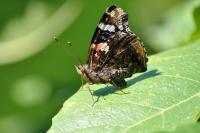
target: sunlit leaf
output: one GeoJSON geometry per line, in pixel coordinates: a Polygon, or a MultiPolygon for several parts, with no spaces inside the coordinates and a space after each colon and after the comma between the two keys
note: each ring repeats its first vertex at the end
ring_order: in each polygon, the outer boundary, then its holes
{"type": "Polygon", "coordinates": [[[112,133],[121,132],[143,132],[166,131],[170,131],[175,129],[179,125],[190,123],[196,121],[195,118],[200,110],[200,72],[199,70],[200,62],[199,58],[200,54],[200,41],[197,41],[192,44],[185,47],[176,49],[152,56],[149,58],[148,71],[144,73],[135,75],[131,78],[127,79],[128,83],[128,87],[123,91],[131,93],[127,94],[123,94],[120,92],[111,93],[115,91],[114,87],[103,85],[94,85],[89,87],[94,91],[93,93],[99,101],[92,107],[92,98],[88,91],[86,86],[64,103],[63,107],[53,119],[52,125],[48,133],[59,132],[59,133],[72,132],[114,132],[112,133]]]}
{"type": "Polygon", "coordinates": [[[165,132],[166,131],[159,132],[155,132],[158,133],[199,133],[200,131],[200,124],[198,123],[189,123],[191,124],[182,125],[178,127],[173,131],[165,132]]]}

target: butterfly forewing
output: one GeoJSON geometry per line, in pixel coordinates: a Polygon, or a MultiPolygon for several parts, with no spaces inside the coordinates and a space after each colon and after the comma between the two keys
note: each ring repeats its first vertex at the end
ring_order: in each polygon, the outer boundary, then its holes
{"type": "Polygon", "coordinates": [[[108,58],[111,50],[115,47],[116,42],[117,41],[113,42],[113,38],[116,38],[116,33],[120,31],[124,31],[127,30],[128,20],[128,15],[120,8],[118,8],[114,5],[112,5],[106,10],[101,19],[96,29],[91,42],[90,46],[86,63],[89,64],[90,67],[94,67],[94,69],[97,67],[102,66],[102,64],[104,64],[108,58]]]}

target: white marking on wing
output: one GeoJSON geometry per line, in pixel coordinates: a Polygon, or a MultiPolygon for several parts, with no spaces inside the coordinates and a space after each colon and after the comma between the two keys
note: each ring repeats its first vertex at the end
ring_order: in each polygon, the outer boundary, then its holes
{"type": "Polygon", "coordinates": [[[106,42],[102,44],[104,45],[101,47],[101,51],[105,51],[106,55],[108,53],[109,49],[109,47],[107,43],[106,42]]]}
{"type": "Polygon", "coordinates": [[[122,32],[123,28],[123,25],[119,25],[118,27],[122,32]]]}
{"type": "Polygon", "coordinates": [[[102,30],[111,32],[115,32],[115,27],[116,26],[107,24],[101,23],[97,26],[102,30]]]}

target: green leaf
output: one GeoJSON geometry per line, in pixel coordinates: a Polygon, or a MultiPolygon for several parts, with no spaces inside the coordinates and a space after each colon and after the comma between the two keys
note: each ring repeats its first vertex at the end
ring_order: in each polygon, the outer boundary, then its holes
{"type": "Polygon", "coordinates": [[[192,124],[184,125],[177,128],[175,131],[171,132],[172,133],[199,133],[200,131],[200,124],[198,123],[194,123],[192,124]]]}
{"type": "Polygon", "coordinates": [[[189,124],[183,125],[176,128],[174,131],[168,132],[162,131],[164,132],[155,132],[158,133],[199,133],[200,131],[200,124],[198,123],[191,123],[189,124]]]}
{"type": "Polygon", "coordinates": [[[200,109],[200,58],[200,41],[197,41],[192,44],[181,48],[175,49],[149,57],[148,67],[148,71],[140,74],[136,74],[131,78],[127,79],[128,83],[128,87],[122,91],[131,92],[128,94],[123,94],[120,92],[111,93],[116,90],[112,86],[100,85],[94,85],[89,87],[94,90],[93,94],[100,100],[92,107],[93,102],[90,94],[88,91],[86,86],[78,91],[77,93],[64,103],[63,107],[53,119],[52,125],[48,132],[50,133],[81,132],[114,132],[112,133],[121,132],[144,132],[167,131],[172,131],[179,125],[195,122],[200,109]]]}

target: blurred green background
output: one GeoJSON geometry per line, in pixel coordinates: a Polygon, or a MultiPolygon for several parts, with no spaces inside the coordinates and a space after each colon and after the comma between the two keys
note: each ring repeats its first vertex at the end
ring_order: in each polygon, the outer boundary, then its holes
{"type": "Polygon", "coordinates": [[[170,49],[176,47],[185,45],[189,42],[199,39],[200,35],[200,4],[199,0],[150,0],[125,0],[121,1],[105,0],[106,1],[98,0],[1,0],[0,9],[0,100],[0,133],[28,133],[45,132],[50,128],[52,118],[59,110],[62,106],[63,102],[75,93],[81,85],[80,77],[74,69],[74,65],[81,62],[75,59],[78,58],[85,62],[89,45],[94,31],[104,11],[109,5],[114,4],[123,8],[129,15],[129,24],[131,29],[143,40],[149,55],[170,49]],[[53,39],[54,34],[63,42],[70,41],[73,47],[64,47],[56,43],[53,39]]]}

